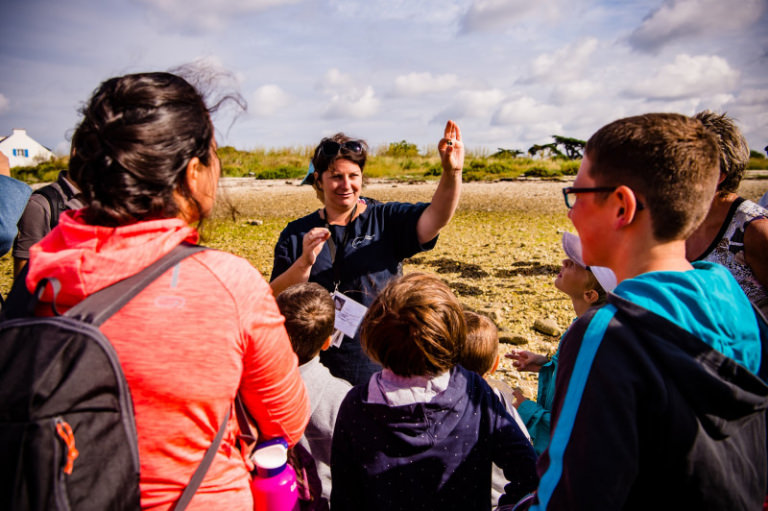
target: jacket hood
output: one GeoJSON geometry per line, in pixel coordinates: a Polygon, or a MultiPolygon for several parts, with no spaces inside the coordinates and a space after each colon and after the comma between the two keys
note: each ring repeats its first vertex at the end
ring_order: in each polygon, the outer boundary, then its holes
{"type": "MultiPolygon", "coordinates": [[[[61,216],[59,224],[45,237],[30,249],[29,267],[26,284],[28,290],[33,293],[40,279],[54,277],[61,283],[62,289],[57,298],[57,304],[73,305],[87,296],[116,282],[135,274],[170,251],[183,241],[198,243],[198,232],[180,219],[174,218],[145,221],[118,227],[95,226],[86,224],[80,211],[65,211],[61,216]]],[[[41,299],[46,302],[52,301],[52,294],[49,287],[41,299]]]]}
{"type": "Polygon", "coordinates": [[[418,452],[434,444],[436,439],[449,436],[462,421],[462,416],[469,408],[466,402],[469,398],[468,387],[469,379],[475,375],[456,365],[450,372],[450,380],[447,388],[436,396],[429,402],[398,406],[390,406],[383,404],[369,402],[366,396],[363,400],[366,414],[370,414],[379,424],[387,424],[387,430],[382,433],[388,435],[387,444],[395,447],[398,452],[418,452]]]}
{"type": "Polygon", "coordinates": [[[736,281],[726,268],[717,264],[706,262],[695,262],[693,270],[682,272],[650,272],[622,282],[614,293],[671,321],[699,338],[713,348],[738,362],[756,374],[761,364],[761,346],[755,339],[759,339],[759,327],[750,302],[736,281]]]}
{"type": "MultiPolygon", "coordinates": [[[[650,355],[656,364],[674,379],[676,388],[684,395],[707,434],[714,438],[724,438],[733,434],[756,414],[762,414],[768,406],[768,386],[755,374],[741,364],[701,340],[698,336],[657,314],[649,314],[648,310],[614,295],[609,295],[609,303],[615,305],[627,324],[637,331],[637,335],[633,336],[650,355]]],[[[760,350],[760,340],[759,335],[743,342],[753,344],[760,350]]],[[[626,336],[624,342],[630,342],[626,336]]]]}

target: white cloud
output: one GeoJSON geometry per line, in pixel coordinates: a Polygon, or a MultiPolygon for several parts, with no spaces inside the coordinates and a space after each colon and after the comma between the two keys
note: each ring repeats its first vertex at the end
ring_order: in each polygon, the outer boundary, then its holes
{"type": "Polygon", "coordinates": [[[377,113],[379,109],[380,101],[376,96],[373,87],[367,86],[363,88],[355,88],[342,92],[333,95],[330,103],[325,113],[324,117],[329,118],[350,118],[361,119],[370,117],[377,113]]]}
{"type": "Polygon", "coordinates": [[[578,79],[589,72],[588,60],[597,48],[598,42],[596,38],[586,38],[564,46],[553,53],[540,55],[533,60],[531,67],[531,79],[535,81],[561,82],[578,79]]]}
{"type": "Polygon", "coordinates": [[[433,75],[427,72],[419,73],[414,72],[406,75],[400,75],[395,80],[393,94],[397,96],[416,96],[429,93],[440,92],[456,88],[458,84],[458,77],[454,74],[433,75]]]}
{"type": "Polygon", "coordinates": [[[596,83],[584,80],[556,84],[553,89],[550,100],[557,105],[568,105],[583,101],[595,95],[601,89],[596,83]]]}
{"type": "Polygon", "coordinates": [[[531,97],[527,96],[523,96],[506,102],[500,106],[494,114],[490,124],[497,125],[531,125],[540,123],[554,119],[557,114],[557,109],[550,105],[543,104],[531,97]]]}
{"type": "Polygon", "coordinates": [[[420,19],[433,24],[440,24],[453,23],[463,9],[461,0],[367,0],[363,1],[357,0],[328,0],[329,5],[334,9],[334,16],[351,19],[378,20],[376,21],[387,20],[410,21],[420,19]]]}
{"type": "Polygon", "coordinates": [[[536,8],[538,2],[533,2],[526,0],[474,0],[469,9],[460,22],[462,30],[468,32],[503,26],[523,17],[536,8]]]}
{"type": "Polygon", "coordinates": [[[738,102],[743,105],[764,105],[768,106],[768,89],[744,89],[738,96],[738,102]]]}
{"type": "Polygon", "coordinates": [[[655,51],[674,40],[698,36],[711,37],[723,33],[745,28],[757,20],[766,8],[767,0],[740,0],[736,3],[722,0],[665,0],[663,4],[644,19],[642,23],[629,37],[630,44],[637,49],[645,51],[655,51]]]}
{"type": "Polygon", "coordinates": [[[355,87],[355,81],[351,75],[343,73],[340,70],[333,68],[327,71],[316,85],[317,89],[326,94],[334,94],[340,89],[347,89],[355,87]]]}
{"type": "Polygon", "coordinates": [[[362,119],[370,117],[378,112],[381,101],[376,95],[374,88],[370,85],[359,82],[350,74],[343,73],[335,67],[327,71],[316,85],[315,88],[328,97],[330,101],[324,113],[324,118],[349,118],[362,119]]]}
{"type": "Polygon", "coordinates": [[[488,90],[464,90],[459,92],[451,105],[432,118],[432,122],[443,122],[448,119],[477,118],[485,117],[489,116],[498,105],[505,97],[504,93],[498,89],[490,89],[488,90]]]}
{"type": "Polygon", "coordinates": [[[10,103],[6,96],[4,96],[1,92],[0,95],[0,114],[5,112],[8,108],[10,104],[10,103]]]}
{"type": "Polygon", "coordinates": [[[628,88],[627,93],[631,96],[653,99],[676,99],[696,95],[730,93],[737,85],[739,77],[739,72],[731,68],[726,60],[718,56],[690,56],[686,54],[676,55],[673,63],[662,66],[656,75],[646,79],[628,88]]]}
{"type": "Polygon", "coordinates": [[[459,21],[460,32],[466,32],[484,31],[496,29],[507,29],[518,26],[520,21],[534,16],[544,21],[558,20],[565,9],[573,6],[573,0],[540,0],[536,2],[525,0],[474,0],[459,21]]]}
{"type": "Polygon", "coordinates": [[[249,112],[259,116],[268,116],[272,115],[279,110],[290,103],[290,96],[277,85],[273,84],[266,84],[256,89],[251,97],[252,101],[249,104],[249,112]]]}
{"type": "Polygon", "coordinates": [[[170,21],[179,25],[186,27],[208,29],[218,29],[224,27],[230,18],[245,14],[263,11],[270,8],[297,3],[302,0],[228,0],[221,2],[206,0],[135,0],[145,5],[155,20],[166,22],[170,21]]]}

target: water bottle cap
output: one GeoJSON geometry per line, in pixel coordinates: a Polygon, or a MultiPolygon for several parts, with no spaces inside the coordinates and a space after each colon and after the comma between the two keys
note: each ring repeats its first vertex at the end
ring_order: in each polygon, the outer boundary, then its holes
{"type": "Polygon", "coordinates": [[[257,446],[254,451],[251,458],[255,465],[259,475],[265,477],[271,476],[281,472],[287,463],[287,456],[288,444],[283,438],[278,438],[263,443],[257,446]]]}

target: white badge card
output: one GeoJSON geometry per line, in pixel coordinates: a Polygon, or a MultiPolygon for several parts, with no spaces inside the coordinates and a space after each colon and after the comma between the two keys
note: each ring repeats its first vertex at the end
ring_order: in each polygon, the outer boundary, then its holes
{"type": "Polygon", "coordinates": [[[334,326],[336,330],[333,335],[332,340],[332,346],[339,347],[343,338],[343,334],[349,337],[354,337],[361,323],[364,316],[367,311],[367,307],[337,291],[332,294],[335,306],[335,321],[334,326]]]}

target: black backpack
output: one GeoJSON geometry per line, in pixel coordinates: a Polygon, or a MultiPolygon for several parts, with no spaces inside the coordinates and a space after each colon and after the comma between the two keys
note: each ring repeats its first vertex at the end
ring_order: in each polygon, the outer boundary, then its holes
{"type": "MultiPolygon", "coordinates": [[[[91,295],[62,315],[58,315],[53,301],[53,317],[34,317],[32,311],[46,285],[52,285],[55,297],[61,284],[55,279],[43,279],[33,296],[28,293],[22,282],[12,290],[0,326],[0,465],[0,508],[16,510],[140,510],[138,448],[131,395],[114,349],[98,327],[149,284],[184,258],[206,248],[184,243],[139,273],[91,295]]],[[[217,450],[229,418],[228,412],[215,439],[176,505],[175,510],[183,509],[193,496],[217,450]]]]}
{"type": "Polygon", "coordinates": [[[61,191],[58,190],[54,185],[50,184],[38,189],[32,193],[42,195],[47,201],[50,207],[50,215],[49,226],[51,230],[58,225],[60,216],[62,212],[70,209],[65,203],[70,201],[75,195],[60,175],[56,182],[61,191]],[[65,195],[63,198],[62,193],[65,195]]]}

